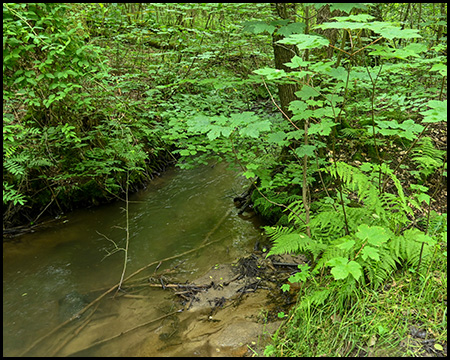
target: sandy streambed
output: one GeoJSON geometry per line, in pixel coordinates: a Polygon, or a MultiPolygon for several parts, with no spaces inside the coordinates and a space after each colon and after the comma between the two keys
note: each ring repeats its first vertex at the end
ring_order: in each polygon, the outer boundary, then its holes
{"type": "MultiPolygon", "coordinates": [[[[269,311],[274,312],[286,299],[281,297],[278,280],[288,274],[274,266],[271,260],[265,260],[263,256],[253,254],[235,263],[216,266],[200,278],[196,279],[192,284],[212,284],[209,288],[197,292],[177,291],[184,294],[184,311],[177,315],[177,320],[160,326],[147,334],[147,338],[136,352],[136,356],[206,356],[210,357],[262,355],[265,346],[270,339],[270,335],[280,326],[281,320],[268,321],[268,318],[277,319],[273,315],[269,317],[269,311]]],[[[278,256],[275,263],[302,264],[303,258],[283,257],[278,256]]],[[[284,268],[290,272],[296,267],[291,266],[291,270],[284,268]]]]}

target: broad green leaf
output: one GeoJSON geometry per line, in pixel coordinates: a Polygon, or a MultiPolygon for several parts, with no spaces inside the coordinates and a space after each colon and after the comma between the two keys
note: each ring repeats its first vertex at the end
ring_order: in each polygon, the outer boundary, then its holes
{"type": "Polygon", "coordinates": [[[433,238],[428,235],[421,233],[416,235],[416,241],[421,243],[425,243],[429,244],[434,242],[433,238]]]}
{"type": "Polygon", "coordinates": [[[403,48],[398,49],[394,49],[386,46],[375,45],[370,48],[375,48],[376,50],[369,53],[369,55],[375,56],[375,55],[384,57],[385,59],[397,58],[405,60],[409,57],[420,57],[420,52],[426,51],[427,49],[425,44],[418,44],[414,43],[407,46],[403,48]]]}
{"type": "Polygon", "coordinates": [[[319,47],[328,46],[329,44],[329,40],[321,36],[316,35],[300,34],[294,34],[283,39],[278,41],[278,43],[293,45],[296,45],[300,51],[301,50],[310,49],[319,47]]]}
{"type": "Polygon", "coordinates": [[[348,268],[344,265],[340,265],[332,267],[331,272],[335,280],[339,280],[347,278],[349,274],[348,268]]]}
{"type": "Polygon", "coordinates": [[[343,257],[336,257],[331,259],[326,263],[331,266],[346,265],[348,263],[348,259],[343,257]]]}
{"type": "Polygon", "coordinates": [[[359,280],[362,274],[362,269],[360,264],[354,261],[350,261],[347,265],[347,269],[349,273],[351,273],[355,280],[359,280]]]}
{"type": "Polygon", "coordinates": [[[445,76],[447,76],[447,66],[445,64],[441,63],[437,64],[434,64],[430,70],[431,71],[438,71],[440,75],[445,76]]]}
{"type": "Polygon", "coordinates": [[[330,11],[332,12],[335,10],[339,10],[347,13],[348,14],[350,13],[353,8],[361,9],[366,10],[367,8],[368,7],[364,4],[358,3],[331,3],[330,6],[330,11]]]}
{"type": "Polygon", "coordinates": [[[306,281],[309,275],[309,268],[311,268],[307,265],[306,264],[303,268],[303,265],[299,265],[298,267],[300,270],[300,271],[291,276],[290,276],[288,280],[292,283],[295,283],[302,282],[306,281]]]}
{"type": "Polygon", "coordinates": [[[278,20],[274,20],[270,22],[270,25],[277,26],[275,27],[280,26],[285,26],[291,21],[288,19],[276,19],[278,20]]]}
{"type": "Polygon", "coordinates": [[[300,57],[296,55],[291,59],[291,62],[285,63],[285,65],[291,68],[294,68],[305,67],[309,66],[312,62],[308,61],[305,61],[300,57]]]}
{"type": "Polygon", "coordinates": [[[444,121],[447,122],[447,100],[441,101],[435,100],[431,100],[427,102],[427,106],[431,108],[430,109],[425,111],[419,112],[425,117],[422,121],[422,123],[431,123],[444,121]]]}
{"type": "Polygon", "coordinates": [[[269,131],[271,123],[267,120],[257,122],[248,124],[248,125],[240,130],[240,134],[243,136],[248,136],[254,138],[258,138],[261,132],[269,131]]]}
{"type": "Polygon", "coordinates": [[[380,120],[376,120],[376,123],[379,128],[385,129],[390,128],[397,129],[401,127],[401,125],[397,122],[398,121],[394,119],[392,120],[386,121],[380,120]]]}
{"type": "MultiPolygon", "coordinates": [[[[391,129],[377,129],[376,127],[375,132],[375,133],[379,133],[384,136],[393,136],[397,135],[401,136],[402,134],[403,133],[399,130],[391,129]]],[[[373,133],[372,127],[368,126],[368,135],[374,134],[373,133]]]]}
{"type": "Polygon", "coordinates": [[[267,140],[269,143],[273,143],[277,144],[281,146],[285,145],[287,142],[285,139],[287,134],[286,133],[282,131],[277,131],[279,132],[272,133],[268,135],[267,140]]]}
{"type": "Polygon", "coordinates": [[[295,122],[298,121],[303,120],[312,116],[313,115],[313,111],[309,109],[302,112],[298,112],[290,119],[295,122]]]}
{"type": "Polygon", "coordinates": [[[366,163],[362,163],[359,168],[362,171],[368,172],[372,170],[373,166],[371,163],[364,162],[366,163]]]}
{"type": "Polygon", "coordinates": [[[275,26],[267,24],[266,22],[260,21],[247,21],[249,22],[245,22],[241,25],[245,25],[244,26],[242,31],[249,32],[256,34],[262,33],[266,31],[270,34],[272,34],[276,28],[275,26]]]}
{"type": "Polygon", "coordinates": [[[233,128],[231,127],[221,127],[221,132],[223,136],[228,138],[233,131],[233,128]]]}
{"type": "Polygon", "coordinates": [[[179,154],[182,156],[188,156],[190,155],[190,151],[187,149],[183,149],[179,151],[179,154]]]}
{"type": "Polygon", "coordinates": [[[291,23],[282,27],[276,31],[278,34],[284,36],[288,36],[295,33],[300,34],[304,33],[304,30],[306,26],[304,23],[298,22],[294,22],[296,23],[291,23]]]}
{"type": "Polygon", "coordinates": [[[355,241],[351,239],[347,239],[346,241],[336,246],[339,248],[345,250],[350,250],[355,245],[355,241]]]}
{"type": "Polygon", "coordinates": [[[301,146],[295,149],[295,153],[301,158],[306,155],[307,156],[314,156],[314,151],[316,148],[316,146],[314,145],[301,145],[301,146]]]}
{"type": "Polygon", "coordinates": [[[208,139],[212,141],[219,137],[221,133],[222,127],[213,125],[212,124],[211,129],[207,134],[208,139]]]}
{"type": "MultiPolygon", "coordinates": [[[[340,29],[357,30],[362,29],[367,27],[367,24],[358,22],[350,22],[347,21],[343,22],[325,22],[319,25],[314,26],[313,29],[315,28],[319,28],[324,30],[327,29],[340,29]]],[[[334,19],[338,19],[340,18],[336,18],[334,19]]]]}
{"type": "Polygon", "coordinates": [[[306,100],[320,95],[317,90],[316,90],[309,86],[305,85],[304,85],[301,90],[296,92],[295,95],[302,99],[302,100],[306,100]]]}
{"type": "Polygon", "coordinates": [[[286,139],[295,139],[297,140],[303,138],[304,132],[305,131],[301,129],[299,130],[292,131],[287,133],[286,139]]]}
{"type": "Polygon", "coordinates": [[[375,248],[370,246],[365,246],[363,250],[361,251],[361,255],[364,260],[367,260],[367,258],[370,258],[376,261],[378,261],[380,260],[379,253],[378,249],[375,248]]]}
{"type": "Polygon", "coordinates": [[[286,74],[284,70],[269,68],[262,68],[264,69],[259,69],[252,71],[255,73],[259,75],[266,76],[268,80],[271,80],[284,77],[286,74]]]}
{"type": "Polygon", "coordinates": [[[254,178],[256,175],[253,171],[249,170],[247,170],[247,171],[243,173],[243,177],[244,176],[248,179],[254,178]]]}
{"type": "Polygon", "coordinates": [[[421,38],[422,36],[418,34],[419,30],[420,29],[401,29],[400,27],[394,26],[389,26],[387,27],[383,27],[379,29],[378,33],[385,38],[391,40],[395,38],[400,39],[404,39],[421,38]]]}
{"type": "Polygon", "coordinates": [[[329,70],[325,72],[327,74],[337,79],[337,80],[344,81],[344,83],[347,79],[347,72],[344,67],[341,66],[337,68],[332,68],[329,70]]]}
{"type": "Polygon", "coordinates": [[[423,126],[419,124],[416,124],[412,119],[405,121],[399,126],[404,131],[400,136],[408,139],[409,140],[413,140],[417,137],[416,136],[415,134],[419,133],[423,130],[423,126]]]}
{"type": "MultiPolygon", "coordinates": [[[[320,107],[314,110],[313,111],[313,117],[318,118],[322,118],[326,117],[330,118],[334,118],[333,108],[329,106],[323,106],[325,107],[320,107]]],[[[316,104],[316,105],[312,103],[314,101],[310,100],[307,100],[307,101],[310,105],[314,106],[319,105],[317,106],[322,106],[322,104],[316,104]]]]}
{"type": "MultiPolygon", "coordinates": [[[[336,17],[332,18],[339,22],[346,22],[351,21],[367,23],[370,20],[374,19],[374,17],[368,14],[361,13],[361,14],[345,16],[336,17]]],[[[355,5],[353,4],[345,4],[348,5],[355,5]]],[[[335,5],[334,3],[333,6],[335,5]]],[[[342,5],[344,4],[339,4],[342,5]]]]}
{"type": "Polygon", "coordinates": [[[293,100],[295,101],[291,101],[289,105],[289,110],[291,110],[295,115],[295,113],[299,113],[307,110],[308,106],[308,105],[306,102],[298,100],[293,100]]]}
{"type": "Polygon", "coordinates": [[[387,232],[385,228],[378,226],[373,226],[369,227],[368,225],[363,224],[358,227],[358,231],[355,236],[364,241],[367,240],[371,244],[375,246],[379,246],[383,243],[389,240],[390,236],[387,232]]]}
{"type": "Polygon", "coordinates": [[[187,124],[189,128],[189,131],[196,133],[196,132],[200,133],[204,133],[208,132],[211,128],[211,125],[210,118],[206,116],[202,115],[199,115],[195,117],[187,120],[187,124]]]}
{"type": "Polygon", "coordinates": [[[239,127],[239,126],[247,124],[251,122],[257,121],[259,118],[256,116],[254,112],[244,112],[240,113],[235,113],[231,114],[230,119],[230,125],[233,127],[239,127]]]}
{"type": "Polygon", "coordinates": [[[320,123],[316,124],[315,123],[311,124],[308,130],[309,135],[317,134],[325,136],[327,136],[331,133],[332,127],[336,125],[331,119],[323,118],[320,123]]]}
{"type": "MultiPolygon", "coordinates": [[[[309,99],[310,100],[306,100],[305,102],[312,107],[316,107],[318,108],[314,110],[314,115],[315,117],[319,117],[322,115],[317,115],[319,111],[325,110],[325,108],[322,108],[324,101],[323,100],[319,100],[309,99]]],[[[329,108],[330,107],[326,108],[329,109],[329,108]]]]}

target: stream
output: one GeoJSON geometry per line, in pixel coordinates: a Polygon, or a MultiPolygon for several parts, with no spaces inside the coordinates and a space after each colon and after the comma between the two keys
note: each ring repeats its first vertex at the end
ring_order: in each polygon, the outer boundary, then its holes
{"type": "MultiPolygon", "coordinates": [[[[23,235],[3,243],[3,356],[141,356],[165,356],[173,354],[184,356],[204,356],[202,352],[193,353],[185,347],[182,339],[171,343],[171,352],[167,352],[163,340],[171,338],[180,326],[180,318],[175,315],[164,318],[166,314],[179,311],[183,308],[171,292],[152,287],[136,296],[113,298],[114,291],[100,302],[94,314],[87,313],[34,345],[37,340],[45,336],[102,293],[119,282],[124,262],[123,252],[113,250],[125,246],[125,215],[123,201],[92,208],[76,210],[65,217],[64,222],[46,229],[23,235]],[[88,348],[91,343],[117,336],[118,337],[99,346],[88,348]],[[159,321],[127,333],[128,330],[160,317],[159,321]],[[155,337],[156,341],[149,341],[150,335],[155,337]]],[[[214,166],[201,166],[191,170],[171,169],[149,183],[147,189],[131,195],[129,204],[130,238],[127,268],[127,275],[146,265],[196,248],[208,241],[216,242],[188,254],[162,263],[158,271],[176,269],[176,277],[180,282],[193,281],[218,264],[229,263],[250,252],[261,236],[259,219],[244,220],[239,217],[233,203],[233,198],[243,192],[249,183],[222,163],[214,166]]],[[[138,276],[150,276],[156,270],[154,266],[138,276]]],[[[188,329],[192,317],[186,316],[182,326],[188,329]]]]}

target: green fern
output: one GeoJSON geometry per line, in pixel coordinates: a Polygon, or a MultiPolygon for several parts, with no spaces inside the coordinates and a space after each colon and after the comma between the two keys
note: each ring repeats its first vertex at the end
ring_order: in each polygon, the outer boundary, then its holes
{"type": "Polygon", "coordinates": [[[433,144],[432,139],[428,137],[423,137],[418,143],[415,149],[412,150],[412,159],[417,165],[419,169],[419,174],[425,178],[432,174],[439,168],[443,165],[443,159],[446,152],[445,151],[436,149],[433,144]]]}
{"type": "Polygon", "coordinates": [[[363,263],[363,267],[365,274],[369,280],[371,286],[375,289],[382,285],[397,268],[399,262],[399,258],[393,253],[388,249],[380,248],[379,254],[380,260],[376,261],[372,259],[368,259],[363,263]]]}
{"type": "Polygon", "coordinates": [[[294,233],[277,234],[277,237],[271,237],[274,241],[272,246],[267,256],[282,254],[292,254],[290,253],[298,254],[302,253],[307,255],[315,259],[322,252],[326,249],[326,245],[314,241],[304,234],[303,233],[293,232],[294,233]]]}
{"type": "Polygon", "coordinates": [[[315,269],[321,269],[326,267],[327,262],[334,258],[341,257],[346,257],[348,256],[348,252],[338,246],[343,241],[339,241],[343,238],[337,240],[328,246],[326,248],[321,255],[321,256],[316,265],[315,269]]]}
{"type": "Polygon", "coordinates": [[[336,164],[330,166],[328,170],[332,176],[336,178],[339,177],[346,187],[351,191],[356,191],[358,198],[371,210],[376,212],[380,216],[384,217],[385,210],[384,209],[381,202],[378,190],[367,175],[357,168],[342,162],[336,162],[336,164]]]}
{"type": "MultiPolygon", "coordinates": [[[[268,255],[287,253],[301,253],[309,255],[316,263],[314,272],[331,267],[333,276],[341,282],[345,279],[350,296],[357,282],[365,283],[374,288],[378,288],[401,266],[416,268],[421,263],[420,272],[425,271],[430,263],[432,256],[432,238],[416,229],[406,231],[400,236],[400,230],[409,220],[407,215],[412,213],[400,182],[391,169],[384,165],[364,164],[364,171],[371,172],[367,175],[359,169],[341,162],[329,168],[330,175],[341,178],[343,191],[352,192],[358,196],[357,207],[345,206],[345,218],[342,206],[332,207],[330,198],[319,200],[314,207],[316,211],[311,213],[309,225],[311,233],[310,238],[305,235],[306,225],[292,213],[304,214],[303,201],[295,201],[288,206],[291,212],[288,216],[291,227],[266,228],[266,232],[273,240],[274,244],[268,255]],[[397,194],[387,193],[380,195],[376,185],[380,170],[391,178],[396,190],[397,194]],[[351,276],[357,267],[363,271],[364,276],[351,276]],[[348,224],[349,235],[345,235],[345,219],[348,224]]],[[[443,218],[429,222],[433,227],[433,234],[444,229],[443,218]]]]}
{"type": "Polygon", "coordinates": [[[294,228],[290,227],[276,226],[272,227],[266,226],[264,229],[267,235],[273,239],[271,240],[275,240],[279,238],[280,236],[290,234],[294,231],[294,228]]]}
{"type": "Polygon", "coordinates": [[[304,247],[308,241],[306,235],[295,233],[288,234],[282,235],[275,239],[274,243],[267,256],[278,254],[297,253],[299,249],[304,247]]]}
{"type": "Polygon", "coordinates": [[[350,128],[343,128],[339,131],[344,137],[354,139],[360,139],[366,135],[367,133],[364,129],[350,128]]]}
{"type": "Polygon", "coordinates": [[[308,308],[312,306],[319,306],[325,303],[325,301],[329,298],[331,294],[331,290],[327,289],[323,289],[325,290],[317,290],[307,295],[302,298],[298,308],[299,310],[302,309],[308,308]]]}

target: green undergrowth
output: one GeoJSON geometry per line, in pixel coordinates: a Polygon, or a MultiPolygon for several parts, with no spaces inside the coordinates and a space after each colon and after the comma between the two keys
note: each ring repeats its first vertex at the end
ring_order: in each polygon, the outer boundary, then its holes
{"type": "MultiPolygon", "coordinates": [[[[287,217],[289,225],[266,226],[266,233],[274,243],[267,256],[288,253],[305,255],[309,260],[310,265],[299,265],[299,271],[289,278],[290,283],[298,283],[300,288],[297,297],[297,302],[289,314],[278,314],[287,319],[273,338],[274,343],[266,348],[265,355],[288,356],[356,356],[367,355],[380,356],[417,355],[428,349],[437,353],[442,352],[446,337],[446,288],[447,240],[446,214],[439,214],[433,211],[413,225],[410,219],[415,210],[421,210],[424,202],[429,204],[430,200],[425,188],[414,184],[408,191],[408,200],[398,179],[388,168],[366,163],[357,168],[344,163],[337,163],[329,166],[327,171],[333,177],[340,176],[344,203],[339,205],[339,196],[325,197],[316,202],[309,222],[310,236],[305,235],[306,226],[301,218],[304,214],[301,200],[292,201],[285,212],[291,211],[287,217]],[[383,178],[383,173],[392,179],[396,193],[379,194],[378,179],[383,178]],[[428,341],[426,346],[416,336],[419,330],[428,341]]],[[[288,291],[291,285],[286,283],[281,290],[288,291]]]]}
{"type": "Polygon", "coordinates": [[[342,304],[342,286],[336,287],[326,279],[308,282],[299,294],[297,303],[290,313],[286,315],[284,323],[273,336],[273,343],[265,348],[264,355],[269,356],[301,357],[336,356],[426,356],[425,348],[435,356],[444,356],[442,350],[446,346],[447,336],[447,310],[446,299],[447,289],[446,258],[441,253],[438,266],[424,278],[417,279],[417,274],[401,270],[392,275],[385,283],[384,287],[377,290],[366,288],[354,290],[352,302],[342,304]],[[329,296],[320,295],[325,293],[329,296]]]}

